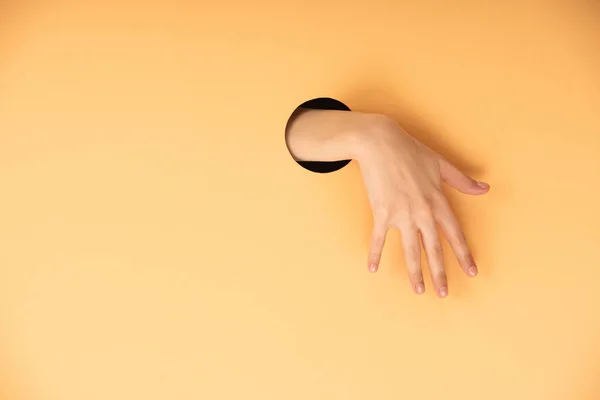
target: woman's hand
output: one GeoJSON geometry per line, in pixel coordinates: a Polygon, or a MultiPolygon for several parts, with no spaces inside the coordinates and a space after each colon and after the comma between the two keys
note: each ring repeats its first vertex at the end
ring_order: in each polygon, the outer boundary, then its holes
{"type": "Polygon", "coordinates": [[[439,155],[406,133],[393,121],[384,117],[370,132],[364,147],[359,153],[358,160],[374,216],[374,223],[369,254],[368,265],[371,272],[377,272],[388,228],[397,228],[401,233],[411,285],[416,293],[421,294],[425,289],[421,265],[421,248],[419,242],[420,235],[437,295],[442,298],[448,295],[448,288],[442,253],[442,248],[437,229],[439,225],[452,248],[462,268],[467,275],[473,277],[478,273],[476,264],[467,245],[464,235],[441,188],[441,181],[466,194],[479,195],[489,192],[489,184],[476,181],[464,174],[439,155]]]}
{"type": "Polygon", "coordinates": [[[489,192],[489,184],[478,182],[464,174],[439,155],[409,135],[393,120],[383,115],[341,111],[312,110],[302,111],[291,120],[287,130],[287,141],[290,151],[296,160],[317,161],[332,161],[351,157],[358,161],[374,216],[374,222],[367,267],[372,272],[376,272],[379,266],[387,231],[391,228],[397,228],[401,233],[411,285],[416,294],[424,293],[425,289],[421,265],[421,241],[425,252],[436,293],[440,297],[448,296],[448,288],[442,253],[442,248],[437,226],[441,227],[462,268],[467,275],[473,277],[479,272],[467,244],[464,235],[441,188],[441,181],[466,194],[479,195],[489,192]]]}

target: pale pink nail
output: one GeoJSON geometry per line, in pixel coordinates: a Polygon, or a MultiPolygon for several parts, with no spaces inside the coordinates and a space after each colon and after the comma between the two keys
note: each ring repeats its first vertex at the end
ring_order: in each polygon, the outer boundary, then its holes
{"type": "Polygon", "coordinates": [[[370,264],[369,269],[369,271],[373,273],[377,271],[377,265],[375,264],[370,264]]]}
{"type": "Polygon", "coordinates": [[[478,271],[477,267],[475,266],[470,266],[468,270],[469,275],[473,277],[477,275],[478,271]]]}
{"type": "Polygon", "coordinates": [[[423,294],[425,290],[424,285],[423,283],[419,283],[415,285],[415,292],[418,294],[423,294]]]}
{"type": "Polygon", "coordinates": [[[476,184],[477,184],[477,186],[483,189],[487,189],[489,188],[489,184],[486,184],[488,183],[478,181],[476,184]]]}
{"type": "Polygon", "coordinates": [[[446,297],[448,294],[448,290],[447,286],[442,286],[439,290],[439,296],[442,297],[446,297]]]}

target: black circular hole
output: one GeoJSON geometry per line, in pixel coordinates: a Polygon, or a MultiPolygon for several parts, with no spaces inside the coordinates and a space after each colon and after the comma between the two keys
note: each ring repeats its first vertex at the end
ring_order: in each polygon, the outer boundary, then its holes
{"type": "MultiPolygon", "coordinates": [[[[348,160],[330,161],[295,161],[302,167],[310,171],[318,173],[330,173],[339,170],[351,162],[349,158],[348,160]]],[[[351,111],[350,108],[343,103],[332,98],[322,97],[306,101],[297,107],[297,109],[301,108],[308,109],[351,111]]]]}

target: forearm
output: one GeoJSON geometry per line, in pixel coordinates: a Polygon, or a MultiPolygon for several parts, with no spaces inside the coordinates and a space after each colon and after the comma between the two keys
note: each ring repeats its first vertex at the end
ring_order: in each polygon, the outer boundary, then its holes
{"type": "Polygon", "coordinates": [[[381,116],[376,114],[331,110],[298,109],[291,118],[286,130],[286,139],[288,147],[293,157],[298,161],[335,161],[347,159],[357,159],[360,150],[368,139],[369,133],[379,123],[381,116]]]}

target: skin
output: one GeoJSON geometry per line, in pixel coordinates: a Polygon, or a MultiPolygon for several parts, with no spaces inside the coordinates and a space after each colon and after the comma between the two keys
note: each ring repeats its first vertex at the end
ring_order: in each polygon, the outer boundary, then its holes
{"type": "Polygon", "coordinates": [[[464,272],[471,277],[476,277],[478,269],[469,249],[463,232],[442,190],[442,182],[467,195],[483,195],[489,191],[489,185],[469,177],[438,154],[408,134],[392,119],[382,114],[327,110],[315,110],[297,109],[286,128],[286,141],[291,154],[297,161],[335,161],[345,159],[352,159],[358,162],[367,192],[373,214],[373,228],[367,264],[370,272],[378,271],[387,232],[391,227],[400,231],[405,252],[405,259],[413,292],[420,294],[426,292],[421,265],[421,244],[426,256],[436,294],[441,298],[448,296],[448,287],[438,226],[446,237],[464,272]]]}

